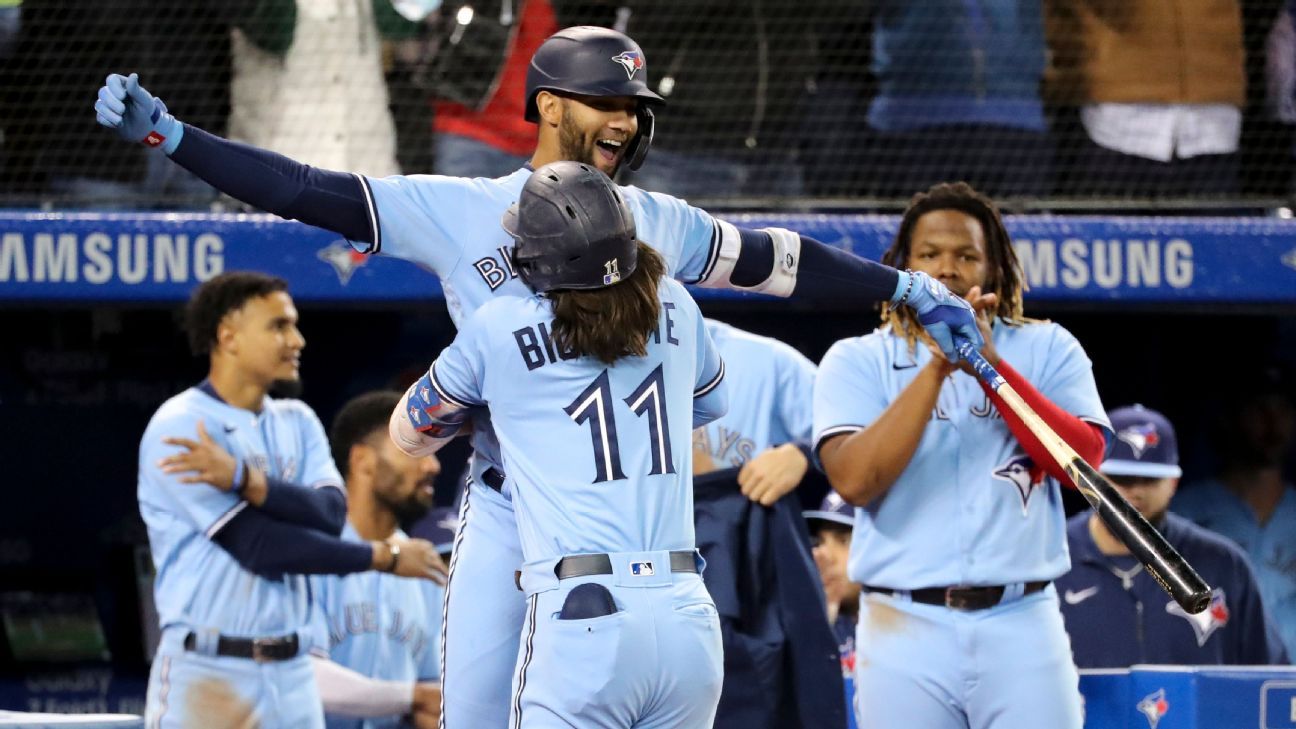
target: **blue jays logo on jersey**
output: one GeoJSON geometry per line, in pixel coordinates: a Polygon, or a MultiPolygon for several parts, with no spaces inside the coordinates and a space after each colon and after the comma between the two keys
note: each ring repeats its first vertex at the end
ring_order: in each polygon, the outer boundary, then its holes
{"type": "Polygon", "coordinates": [[[1166,698],[1164,688],[1144,697],[1137,705],[1137,710],[1144,715],[1148,722],[1150,729],[1156,729],[1159,722],[1169,711],[1170,705],[1166,698]]]}
{"type": "Polygon", "coordinates": [[[367,263],[368,256],[357,251],[350,245],[344,241],[335,241],[325,248],[318,251],[317,256],[320,260],[330,264],[334,269],[342,286],[346,286],[355,271],[367,263]]]}
{"type": "Polygon", "coordinates": [[[1227,606],[1224,592],[1222,588],[1215,588],[1212,593],[1212,599],[1207,609],[1197,614],[1189,614],[1177,603],[1172,600],[1167,603],[1166,612],[1185,618],[1193,628],[1199,647],[1203,646],[1214,632],[1228,623],[1230,612],[1227,606]]]}
{"type": "Polygon", "coordinates": [[[1147,449],[1156,446],[1160,441],[1160,437],[1152,423],[1128,427],[1117,433],[1117,438],[1130,446],[1136,458],[1140,458],[1147,449]]]}
{"type": "Polygon", "coordinates": [[[633,79],[636,72],[644,67],[645,63],[641,53],[634,51],[625,51],[616,56],[612,57],[613,61],[621,65],[625,70],[629,79],[633,79]]]}
{"type": "Polygon", "coordinates": [[[993,473],[994,477],[1012,483],[1017,489],[1021,498],[1023,515],[1027,513],[1029,499],[1034,490],[1034,484],[1031,472],[1034,463],[1027,455],[1018,455],[996,467],[993,473]]]}

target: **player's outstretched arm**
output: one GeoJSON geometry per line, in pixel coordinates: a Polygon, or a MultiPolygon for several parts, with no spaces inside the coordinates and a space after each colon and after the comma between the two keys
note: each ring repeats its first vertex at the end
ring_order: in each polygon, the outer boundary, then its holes
{"type": "Polygon", "coordinates": [[[373,243],[376,236],[369,215],[363,184],[356,175],[313,168],[272,152],[221,138],[191,125],[183,124],[168,112],[165,104],[141,86],[137,75],[110,74],[100,89],[95,105],[96,119],[99,124],[114,130],[126,140],[160,148],[174,161],[227,195],[272,213],[333,231],[352,241],[373,243]]]}

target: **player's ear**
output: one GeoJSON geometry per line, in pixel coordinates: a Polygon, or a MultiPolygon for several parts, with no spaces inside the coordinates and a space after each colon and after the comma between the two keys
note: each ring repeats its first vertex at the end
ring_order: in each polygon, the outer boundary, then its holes
{"type": "Polygon", "coordinates": [[[562,109],[563,101],[562,97],[547,91],[542,90],[538,94],[536,100],[537,107],[540,118],[543,123],[555,126],[559,125],[562,115],[562,109]]]}
{"type": "Polygon", "coordinates": [[[236,339],[238,331],[237,318],[239,312],[230,312],[219,322],[217,326],[213,351],[236,353],[237,349],[236,339]]]}
{"type": "Polygon", "coordinates": [[[356,443],[351,446],[348,456],[348,462],[346,466],[346,471],[349,475],[368,474],[372,473],[376,468],[377,454],[376,449],[364,443],[356,443]]]}

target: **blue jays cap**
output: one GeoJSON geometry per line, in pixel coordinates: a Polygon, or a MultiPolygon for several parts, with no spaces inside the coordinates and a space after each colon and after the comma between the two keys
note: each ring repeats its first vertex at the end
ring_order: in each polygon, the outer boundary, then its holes
{"type": "Polygon", "coordinates": [[[429,511],[426,515],[410,528],[410,536],[425,539],[433,544],[441,555],[451,552],[457,531],[458,523],[458,511],[453,507],[438,507],[429,511]]]}
{"type": "Polygon", "coordinates": [[[812,530],[818,527],[817,522],[829,522],[850,527],[854,527],[854,507],[844,501],[842,497],[834,491],[830,491],[821,504],[819,509],[803,511],[803,515],[812,530]]]}
{"type": "Polygon", "coordinates": [[[1180,466],[1175,432],[1169,421],[1160,413],[1138,404],[1120,408],[1109,413],[1115,437],[1111,451],[1100,467],[1101,472],[1108,475],[1156,478],[1178,478],[1182,473],[1180,466]]]}

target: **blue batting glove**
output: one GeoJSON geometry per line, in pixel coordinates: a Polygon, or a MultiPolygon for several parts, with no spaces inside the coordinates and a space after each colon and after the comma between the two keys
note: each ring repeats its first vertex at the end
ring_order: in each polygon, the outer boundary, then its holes
{"type": "Polygon", "coordinates": [[[951,362],[956,362],[960,358],[954,342],[955,337],[966,338],[978,350],[984,346],[984,340],[977,325],[974,311],[967,301],[951,292],[941,283],[923,272],[901,271],[896,291],[892,299],[894,305],[905,305],[914,310],[919,321],[951,362]]]}
{"type": "Polygon", "coordinates": [[[127,141],[142,143],[150,147],[160,147],[168,156],[176,149],[183,135],[183,125],[167,112],[165,104],[139,85],[138,74],[132,73],[128,78],[119,74],[110,74],[99,91],[95,108],[98,124],[115,130],[127,141]]]}

